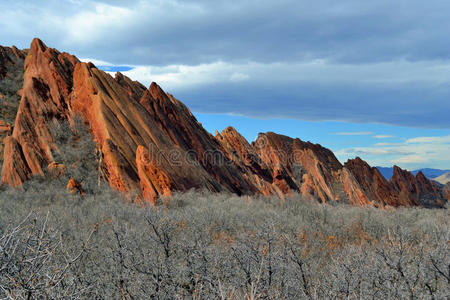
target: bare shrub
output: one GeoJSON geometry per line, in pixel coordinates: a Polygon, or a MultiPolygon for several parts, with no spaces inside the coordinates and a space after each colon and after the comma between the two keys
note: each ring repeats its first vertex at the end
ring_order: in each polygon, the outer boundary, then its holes
{"type": "Polygon", "coordinates": [[[107,188],[100,189],[81,198],[67,193],[56,185],[43,194],[36,191],[49,189],[35,180],[24,192],[9,189],[0,193],[0,297],[18,298],[149,299],[319,299],[328,298],[445,299],[449,294],[449,211],[406,208],[388,211],[344,205],[330,206],[306,201],[300,196],[294,196],[281,203],[278,199],[241,197],[225,194],[211,194],[207,192],[192,192],[174,195],[172,199],[159,206],[140,207],[126,202],[119,195],[107,188]]]}

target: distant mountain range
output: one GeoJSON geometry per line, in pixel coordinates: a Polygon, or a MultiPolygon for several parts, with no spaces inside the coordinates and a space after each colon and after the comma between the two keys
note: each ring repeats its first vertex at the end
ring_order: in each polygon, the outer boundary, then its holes
{"type": "MultiPolygon", "coordinates": [[[[415,175],[420,171],[428,178],[430,179],[434,179],[446,173],[450,172],[450,170],[445,170],[429,168],[423,168],[425,169],[420,169],[411,171],[412,174],[415,175]]],[[[392,167],[383,167],[377,166],[377,168],[384,177],[388,180],[393,176],[393,172],[394,168],[392,167]]]]}

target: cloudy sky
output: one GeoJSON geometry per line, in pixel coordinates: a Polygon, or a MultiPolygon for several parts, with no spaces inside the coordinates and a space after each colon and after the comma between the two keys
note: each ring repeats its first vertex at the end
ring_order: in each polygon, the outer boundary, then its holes
{"type": "Polygon", "coordinates": [[[250,141],[261,131],[274,131],[318,143],[331,148],[342,162],[351,157],[359,156],[375,165],[389,166],[395,164],[410,169],[425,167],[450,169],[450,17],[450,1],[384,0],[372,1],[350,0],[339,1],[331,0],[226,0],[95,1],[81,0],[1,0],[0,5],[0,44],[27,48],[32,38],[38,36],[48,45],[92,61],[105,70],[118,70],[147,85],[154,81],[188,105],[208,130],[222,129],[228,125],[234,126],[250,141]]]}

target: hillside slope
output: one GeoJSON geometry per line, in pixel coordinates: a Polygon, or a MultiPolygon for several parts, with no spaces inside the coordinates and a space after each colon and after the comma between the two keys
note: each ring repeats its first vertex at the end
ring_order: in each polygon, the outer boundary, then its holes
{"type": "Polygon", "coordinates": [[[446,184],[450,182],[450,172],[448,172],[438,177],[434,178],[434,180],[440,183],[445,185],[446,184]]]}

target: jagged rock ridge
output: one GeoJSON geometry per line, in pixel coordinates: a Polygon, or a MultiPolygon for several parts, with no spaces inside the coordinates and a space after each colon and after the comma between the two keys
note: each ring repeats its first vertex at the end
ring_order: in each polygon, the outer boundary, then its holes
{"type": "Polygon", "coordinates": [[[154,202],[157,197],[177,191],[202,188],[215,192],[226,191],[243,195],[261,194],[266,195],[277,194],[281,197],[296,191],[323,201],[343,201],[358,205],[394,206],[405,205],[442,204],[444,198],[440,189],[422,176],[413,177],[399,170],[390,183],[361,160],[342,166],[331,151],[321,146],[269,132],[261,135],[251,145],[235,130],[231,127],[213,136],[204,129],[185,105],[153,83],[147,88],[119,73],[114,78],[89,63],[80,62],[76,57],[47,47],[41,40],[34,39],[28,52],[17,52],[26,54],[20,105],[11,130],[5,140],[4,164],[2,170],[2,183],[15,186],[20,185],[33,175],[44,175],[45,168],[56,163],[53,153],[56,148],[50,129],[52,122],[63,120],[71,122],[78,114],[90,128],[100,156],[102,174],[112,187],[123,192],[138,192],[140,199],[154,202]]]}

